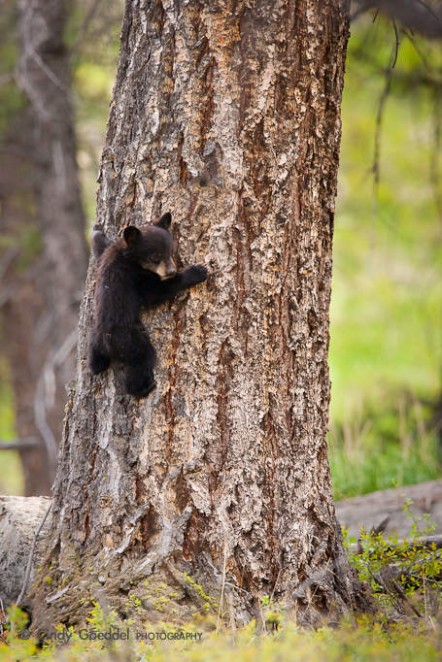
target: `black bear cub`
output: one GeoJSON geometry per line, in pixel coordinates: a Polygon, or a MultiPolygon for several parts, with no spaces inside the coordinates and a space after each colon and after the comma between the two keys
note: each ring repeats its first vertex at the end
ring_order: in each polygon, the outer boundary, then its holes
{"type": "Polygon", "coordinates": [[[200,265],[190,267],[181,272],[177,272],[172,256],[173,241],[170,233],[171,215],[167,212],[155,223],[139,229],[134,226],[125,227],[122,238],[112,243],[107,239],[101,226],[94,226],[92,241],[93,253],[99,260],[95,297],[95,322],[90,351],[90,366],[94,374],[99,374],[107,369],[114,360],[125,365],[125,381],[127,393],[140,398],[148,395],[156,387],[153,371],[157,355],[146,330],[140,319],[141,309],[155,306],[171,298],[178,293],[206,280],[207,268],[200,265]]]}

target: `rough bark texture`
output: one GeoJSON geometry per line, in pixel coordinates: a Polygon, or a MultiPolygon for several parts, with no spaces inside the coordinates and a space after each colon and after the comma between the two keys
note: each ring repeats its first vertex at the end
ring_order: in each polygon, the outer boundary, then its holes
{"type": "Polygon", "coordinates": [[[55,491],[54,537],[46,568],[53,578],[52,589],[36,584],[34,622],[38,628],[60,620],[74,624],[90,606],[82,598],[98,599],[133,619],[182,619],[214,602],[198,597],[195,581],[218,603],[221,615],[240,625],[259,613],[259,596],[268,595],[295,613],[301,623],[319,623],[327,613],[331,619],[366,603],[345,557],[333,507],[326,444],[330,384],[327,364],[333,218],[340,136],[340,106],[348,25],[347,7],[342,2],[313,0],[176,2],[127,2],[118,74],[101,168],[97,217],[112,238],[128,222],[141,224],[170,209],[182,264],[206,261],[212,273],[207,283],[148,317],[148,324],[159,355],[156,392],[144,401],[125,396],[118,371],[93,380],[87,365],[87,344],[92,315],[95,266],[92,261],[82,312],[80,348],[76,387],[69,400],[60,466],[55,491]],[[164,583],[175,590],[165,607],[157,599],[164,583]]]}
{"type": "Polygon", "coordinates": [[[1,221],[11,259],[6,261],[6,299],[4,303],[3,332],[8,341],[4,346],[9,360],[16,412],[16,433],[20,438],[35,437],[42,439],[42,448],[21,452],[26,494],[47,494],[54,479],[57,449],[60,440],[67,385],[73,375],[79,302],[86,272],[87,250],[84,233],[85,225],[78,183],[68,54],[64,46],[65,4],[62,0],[25,0],[18,3],[19,52],[18,81],[26,97],[27,105],[16,119],[4,140],[5,152],[1,159],[2,171],[0,178],[2,200],[1,221]]]}

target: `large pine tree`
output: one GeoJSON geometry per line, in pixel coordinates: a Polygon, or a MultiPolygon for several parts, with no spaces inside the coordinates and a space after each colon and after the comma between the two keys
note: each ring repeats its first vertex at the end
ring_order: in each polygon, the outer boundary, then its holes
{"type": "Polygon", "coordinates": [[[143,224],[170,210],[181,264],[206,263],[210,272],[209,281],[145,317],[159,354],[156,391],[143,401],[125,395],[119,370],[93,379],[87,363],[88,332],[91,326],[96,265],[92,259],[82,311],[76,385],[69,399],[53,511],[53,534],[45,565],[34,588],[34,623],[79,622],[95,599],[138,621],[163,616],[157,598],[159,585],[171,586],[167,608],[168,620],[183,620],[201,607],[202,593],[194,589],[196,581],[214,599],[221,614],[239,624],[259,614],[259,599],[265,594],[294,612],[300,622],[316,623],[327,613],[336,618],[362,601],[360,587],[346,559],[334,511],[326,446],[330,389],[328,363],[333,218],[340,139],[340,109],[348,26],[348,3],[335,0],[212,0],[208,2],[127,0],[119,66],[101,167],[97,217],[112,239],[127,223],[143,224]]]}

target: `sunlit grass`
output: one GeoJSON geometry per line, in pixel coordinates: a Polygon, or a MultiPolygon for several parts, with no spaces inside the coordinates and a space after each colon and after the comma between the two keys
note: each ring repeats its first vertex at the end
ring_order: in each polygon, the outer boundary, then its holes
{"type": "MultiPolygon", "coordinates": [[[[433,662],[440,660],[440,629],[437,623],[423,621],[413,626],[405,622],[384,624],[365,617],[350,619],[330,628],[324,619],[324,626],[314,631],[296,628],[293,614],[282,617],[278,631],[261,632],[254,622],[242,628],[221,628],[217,631],[208,631],[191,623],[181,629],[185,632],[201,632],[201,637],[197,641],[167,640],[166,633],[179,634],[181,628],[166,624],[146,624],[145,631],[154,635],[164,635],[164,641],[159,640],[136,642],[136,629],[129,626],[129,641],[108,642],[83,640],[72,630],[69,644],[61,646],[53,643],[39,651],[33,640],[9,637],[9,647],[0,644],[0,662],[29,659],[41,661],[73,662],[87,660],[138,660],[142,662],[231,662],[233,656],[237,662],[284,662],[294,660],[309,662],[370,662],[376,661],[433,662]]],[[[112,631],[91,621],[89,631],[97,633],[112,631]]],[[[58,632],[67,631],[61,625],[58,632]]],[[[128,624],[123,624],[125,632],[128,624]]]]}
{"type": "MultiPolygon", "coordinates": [[[[389,410],[382,412],[377,409],[371,418],[370,412],[365,411],[361,417],[354,415],[351,421],[340,426],[334,425],[329,434],[329,455],[335,499],[338,500],[375,491],[420,483],[440,477],[440,469],[438,440],[434,430],[430,428],[418,412],[418,419],[412,419],[416,413],[411,406],[411,412],[389,410]]],[[[400,405],[405,401],[398,399],[400,405]]]]}
{"type": "MultiPolygon", "coordinates": [[[[17,453],[12,451],[0,451],[0,494],[9,495],[21,495],[23,492],[23,479],[20,461],[17,453]]],[[[9,382],[5,361],[0,361],[0,441],[8,441],[14,438],[14,412],[12,396],[12,389],[8,386],[9,382]]]]}
{"type": "MultiPolygon", "coordinates": [[[[380,160],[381,181],[376,194],[371,171],[378,100],[384,85],[381,68],[387,64],[391,47],[390,27],[375,26],[369,38],[372,42],[369,51],[372,62],[351,58],[358,45],[358,34],[350,43],[350,58],[347,68],[343,106],[343,130],[339,194],[335,226],[334,251],[334,274],[331,310],[331,342],[330,361],[332,384],[332,421],[341,426],[349,424],[369,403],[374,416],[377,405],[381,415],[386,406],[385,395],[407,390],[427,399],[434,398],[441,388],[442,344],[442,227],[438,219],[430,172],[434,135],[431,117],[432,100],[427,91],[420,89],[418,94],[402,94],[397,85],[387,102],[382,125],[380,160]]],[[[406,70],[417,63],[416,50],[404,39],[396,67],[406,70]]],[[[391,400],[387,405],[393,408],[398,404],[391,400]]]]}
{"type": "MultiPolygon", "coordinates": [[[[430,411],[419,409],[418,402],[435,400],[442,389],[442,226],[438,218],[433,185],[430,174],[434,143],[431,95],[421,87],[416,95],[401,89],[401,79],[393,83],[393,94],[388,98],[383,118],[380,146],[380,182],[376,191],[372,171],[378,102],[385,83],[382,73],[389,61],[393,37],[390,26],[378,22],[365,33],[364,57],[357,57],[362,32],[351,39],[343,103],[343,130],[334,244],[334,271],[331,313],[330,368],[332,383],[330,458],[335,494],[339,498],[440,477],[440,465],[435,431],[429,427],[430,411]]],[[[407,71],[419,65],[416,49],[403,38],[396,67],[398,71],[407,71]]],[[[426,49],[436,57],[430,44],[426,49]]]]}

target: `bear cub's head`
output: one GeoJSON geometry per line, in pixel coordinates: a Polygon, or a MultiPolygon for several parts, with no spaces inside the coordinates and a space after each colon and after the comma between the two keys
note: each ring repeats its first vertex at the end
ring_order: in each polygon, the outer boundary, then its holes
{"type": "Polygon", "coordinates": [[[124,253],[127,258],[138,263],[142,268],[158,275],[163,281],[172,278],[176,275],[177,271],[175,264],[172,258],[173,244],[172,236],[169,231],[171,220],[171,214],[168,212],[161,217],[157,222],[151,225],[145,226],[141,229],[134,226],[129,226],[124,229],[123,235],[123,239],[126,245],[124,253]]]}

